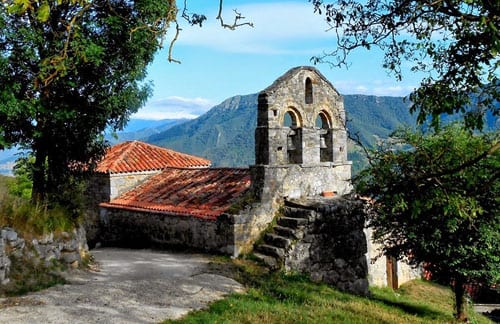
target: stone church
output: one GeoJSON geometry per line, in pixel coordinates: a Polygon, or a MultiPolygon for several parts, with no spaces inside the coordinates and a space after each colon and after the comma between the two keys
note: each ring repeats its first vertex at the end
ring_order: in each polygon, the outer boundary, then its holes
{"type": "MultiPolygon", "coordinates": [[[[257,125],[255,131],[255,164],[247,168],[212,168],[207,160],[139,142],[128,142],[112,148],[98,166],[92,191],[93,197],[99,204],[99,212],[95,214],[94,228],[90,230],[92,239],[106,245],[154,246],[181,247],[235,256],[250,252],[272,267],[308,273],[313,279],[330,283],[344,290],[366,295],[369,281],[385,284],[389,273],[383,267],[368,261],[376,249],[366,239],[364,224],[365,203],[348,195],[351,191],[351,163],[347,158],[347,137],[343,99],[335,88],[319,71],[312,67],[296,67],[287,72],[259,94],[257,108],[257,125]]],[[[391,264],[391,278],[399,273],[391,264]]]]}

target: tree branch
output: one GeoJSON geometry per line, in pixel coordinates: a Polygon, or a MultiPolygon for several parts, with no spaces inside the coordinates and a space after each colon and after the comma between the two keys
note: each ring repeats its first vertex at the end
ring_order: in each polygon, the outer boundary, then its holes
{"type": "Polygon", "coordinates": [[[222,18],[223,2],[225,0],[220,0],[219,3],[219,7],[218,14],[215,20],[219,20],[222,27],[227,29],[234,30],[239,27],[247,25],[247,26],[254,27],[253,23],[249,22],[245,22],[239,23],[239,21],[246,18],[239,13],[236,9],[233,10],[235,14],[234,20],[232,24],[231,25],[224,23],[223,16],[222,18]]]}
{"type": "Polygon", "coordinates": [[[176,27],[176,32],[173,38],[170,43],[168,51],[168,61],[171,62],[180,64],[181,62],[180,60],[174,59],[172,54],[174,45],[177,40],[181,30],[182,30],[179,25],[177,21],[177,20],[175,21],[176,27]]]}
{"type": "Polygon", "coordinates": [[[420,179],[427,178],[425,179],[432,178],[438,178],[447,175],[453,174],[472,166],[483,159],[499,150],[500,148],[500,142],[497,141],[487,150],[474,158],[465,162],[454,168],[453,168],[439,172],[434,173],[420,178],[420,179]]]}

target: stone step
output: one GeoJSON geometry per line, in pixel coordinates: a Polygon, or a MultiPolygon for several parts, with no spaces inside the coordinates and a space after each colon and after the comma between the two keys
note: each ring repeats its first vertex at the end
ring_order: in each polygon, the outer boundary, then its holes
{"type": "Polygon", "coordinates": [[[257,246],[256,250],[262,254],[270,256],[276,258],[280,260],[283,260],[284,256],[284,249],[276,247],[271,245],[266,244],[262,244],[257,246]]]}
{"type": "Polygon", "coordinates": [[[253,255],[261,262],[267,266],[272,269],[277,269],[279,268],[279,264],[278,261],[274,257],[267,255],[262,254],[257,252],[254,252],[253,255]]]}
{"type": "Polygon", "coordinates": [[[288,227],[294,229],[304,226],[308,223],[308,220],[303,218],[296,218],[286,217],[282,217],[278,219],[277,224],[281,226],[288,227]]]}
{"type": "Polygon", "coordinates": [[[302,239],[304,235],[304,232],[300,230],[282,226],[278,225],[277,225],[273,228],[275,233],[283,237],[288,238],[293,240],[298,239],[302,239]]]}
{"type": "Polygon", "coordinates": [[[264,237],[264,241],[268,244],[274,246],[285,249],[289,247],[291,243],[291,239],[275,234],[271,233],[267,233],[264,237]]]}
{"type": "Polygon", "coordinates": [[[291,207],[285,207],[284,214],[285,217],[296,218],[303,218],[307,219],[311,218],[314,213],[314,211],[312,210],[308,210],[299,208],[291,207]]]}

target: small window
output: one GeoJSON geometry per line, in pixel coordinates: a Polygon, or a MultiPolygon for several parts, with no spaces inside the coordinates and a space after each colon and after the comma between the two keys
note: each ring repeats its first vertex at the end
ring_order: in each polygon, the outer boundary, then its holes
{"type": "Polygon", "coordinates": [[[310,78],[306,78],[305,83],[305,103],[308,104],[312,104],[313,102],[313,91],[312,82],[310,78]]]}

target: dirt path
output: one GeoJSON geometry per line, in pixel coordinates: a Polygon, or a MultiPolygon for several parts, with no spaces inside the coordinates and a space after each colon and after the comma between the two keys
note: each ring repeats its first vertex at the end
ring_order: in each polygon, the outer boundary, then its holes
{"type": "MultiPolygon", "coordinates": [[[[156,323],[169,318],[177,318],[194,309],[199,309],[233,291],[241,291],[242,287],[235,280],[208,272],[208,260],[206,256],[193,254],[183,254],[144,250],[108,249],[94,249],[92,253],[100,266],[100,272],[73,272],[68,275],[69,284],[58,286],[9,301],[13,306],[0,308],[0,323],[152,323],[156,323]]],[[[0,299],[0,305],[6,303],[6,299],[0,299]]]]}

